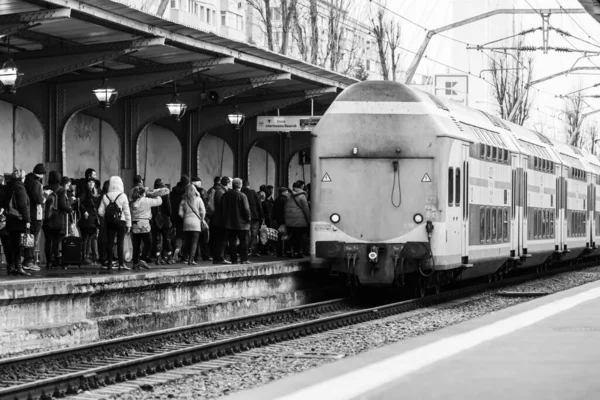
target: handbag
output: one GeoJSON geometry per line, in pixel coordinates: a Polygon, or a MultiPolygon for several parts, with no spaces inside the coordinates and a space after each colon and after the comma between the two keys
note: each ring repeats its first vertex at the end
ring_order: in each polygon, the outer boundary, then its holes
{"type": "Polygon", "coordinates": [[[151,232],[150,220],[143,219],[145,220],[141,220],[133,221],[133,222],[131,230],[132,233],[137,234],[147,233],[151,232]]]}
{"type": "Polygon", "coordinates": [[[208,225],[204,220],[204,219],[200,217],[200,216],[195,210],[189,203],[190,202],[186,202],[188,207],[189,207],[198,219],[200,220],[201,224],[201,231],[209,230],[208,229],[208,225]]]}
{"type": "Polygon", "coordinates": [[[278,231],[278,235],[281,240],[288,240],[289,237],[286,225],[282,224],[283,225],[280,225],[277,231],[278,231]]]}
{"type": "Polygon", "coordinates": [[[14,197],[16,195],[13,191],[13,193],[10,200],[8,205],[8,209],[6,211],[6,215],[15,218],[19,220],[22,220],[22,214],[17,210],[14,197]]]}
{"type": "Polygon", "coordinates": [[[25,248],[33,248],[34,246],[34,235],[29,232],[29,228],[28,230],[27,228],[26,233],[21,233],[20,238],[20,247],[25,248]]]}

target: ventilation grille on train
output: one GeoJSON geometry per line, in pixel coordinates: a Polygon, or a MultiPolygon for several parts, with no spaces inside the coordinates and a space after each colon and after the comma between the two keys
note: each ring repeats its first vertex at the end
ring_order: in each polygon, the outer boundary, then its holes
{"type": "Polygon", "coordinates": [[[455,116],[450,115],[450,117],[454,123],[461,132],[464,132],[464,130],[461,125],[462,124],[458,122],[454,117],[455,116]]]}
{"type": "Polygon", "coordinates": [[[511,131],[510,127],[502,120],[486,112],[479,110],[482,114],[483,114],[491,121],[494,126],[499,127],[500,127],[506,130],[511,131]]]}
{"type": "Polygon", "coordinates": [[[429,93],[425,92],[428,97],[435,103],[437,107],[446,111],[450,111],[449,110],[442,101],[438,98],[429,93]]]}

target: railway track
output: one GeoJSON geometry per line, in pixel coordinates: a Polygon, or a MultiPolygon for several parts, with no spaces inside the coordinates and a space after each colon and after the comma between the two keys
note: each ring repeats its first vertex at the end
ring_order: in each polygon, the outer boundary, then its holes
{"type": "Polygon", "coordinates": [[[361,309],[356,309],[343,298],[309,305],[231,319],[148,333],[65,349],[0,360],[0,399],[50,399],[129,380],[241,352],[246,350],[337,328],[402,313],[429,306],[467,297],[493,289],[518,284],[534,279],[594,265],[590,263],[573,267],[568,266],[541,273],[530,274],[441,293],[428,297],[403,301],[361,309]]]}

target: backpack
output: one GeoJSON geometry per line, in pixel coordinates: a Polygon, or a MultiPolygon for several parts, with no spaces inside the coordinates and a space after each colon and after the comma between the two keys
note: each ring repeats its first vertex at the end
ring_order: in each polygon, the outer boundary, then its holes
{"type": "Polygon", "coordinates": [[[210,215],[214,213],[215,209],[214,204],[214,199],[216,190],[214,188],[210,188],[208,192],[208,198],[205,204],[206,209],[206,213],[210,215]]]}
{"type": "Polygon", "coordinates": [[[118,224],[121,219],[122,211],[120,207],[116,203],[117,199],[123,194],[121,192],[113,201],[106,195],[104,195],[108,198],[109,202],[105,210],[105,216],[104,218],[107,224],[114,225],[118,224]]]}
{"type": "Polygon", "coordinates": [[[152,211],[153,215],[153,222],[157,229],[162,229],[165,224],[165,219],[166,219],[163,213],[162,214],[161,206],[157,206],[152,211]]]}
{"type": "Polygon", "coordinates": [[[58,209],[58,197],[56,193],[52,192],[48,197],[44,205],[45,210],[44,211],[44,221],[52,221],[56,217],[58,209]]]}

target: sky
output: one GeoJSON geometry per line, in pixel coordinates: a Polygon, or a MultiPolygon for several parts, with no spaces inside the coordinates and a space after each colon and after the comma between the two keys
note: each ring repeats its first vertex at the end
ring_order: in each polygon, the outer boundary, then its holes
{"type": "MultiPolygon", "coordinates": [[[[524,15],[506,15],[493,17],[445,32],[444,36],[438,35],[433,37],[426,52],[427,58],[421,61],[416,78],[420,80],[420,75],[452,74],[469,75],[469,106],[490,111],[496,106],[491,96],[490,75],[484,70],[489,67],[489,51],[468,50],[466,45],[481,45],[491,41],[502,39],[494,46],[506,46],[510,44],[506,37],[525,30],[541,27],[544,22],[539,14],[524,15]]],[[[427,29],[435,29],[489,11],[502,8],[531,10],[566,9],[583,9],[578,0],[386,0],[371,0],[370,8],[384,4],[390,17],[400,22],[402,29],[402,45],[405,49],[402,62],[404,69],[408,66],[424,38],[427,29]]],[[[533,86],[534,101],[531,118],[524,125],[542,131],[550,137],[564,140],[564,117],[565,100],[557,97],[600,82],[600,68],[599,71],[587,71],[571,73],[533,86]]],[[[563,36],[551,30],[549,34],[549,46],[562,47],[595,52],[600,52],[600,23],[586,13],[580,14],[550,14],[549,25],[573,36],[563,36]]],[[[533,80],[539,79],[575,66],[590,67],[600,66],[600,56],[582,57],[584,52],[548,52],[536,51],[525,53],[534,57],[533,80]]],[[[542,46],[542,30],[522,36],[528,45],[542,46]]],[[[585,98],[586,106],[584,112],[600,109],[600,99],[585,98]]],[[[583,90],[584,95],[600,94],[600,87],[583,90]]],[[[595,114],[586,119],[586,124],[597,124],[600,120],[595,114]]]]}

